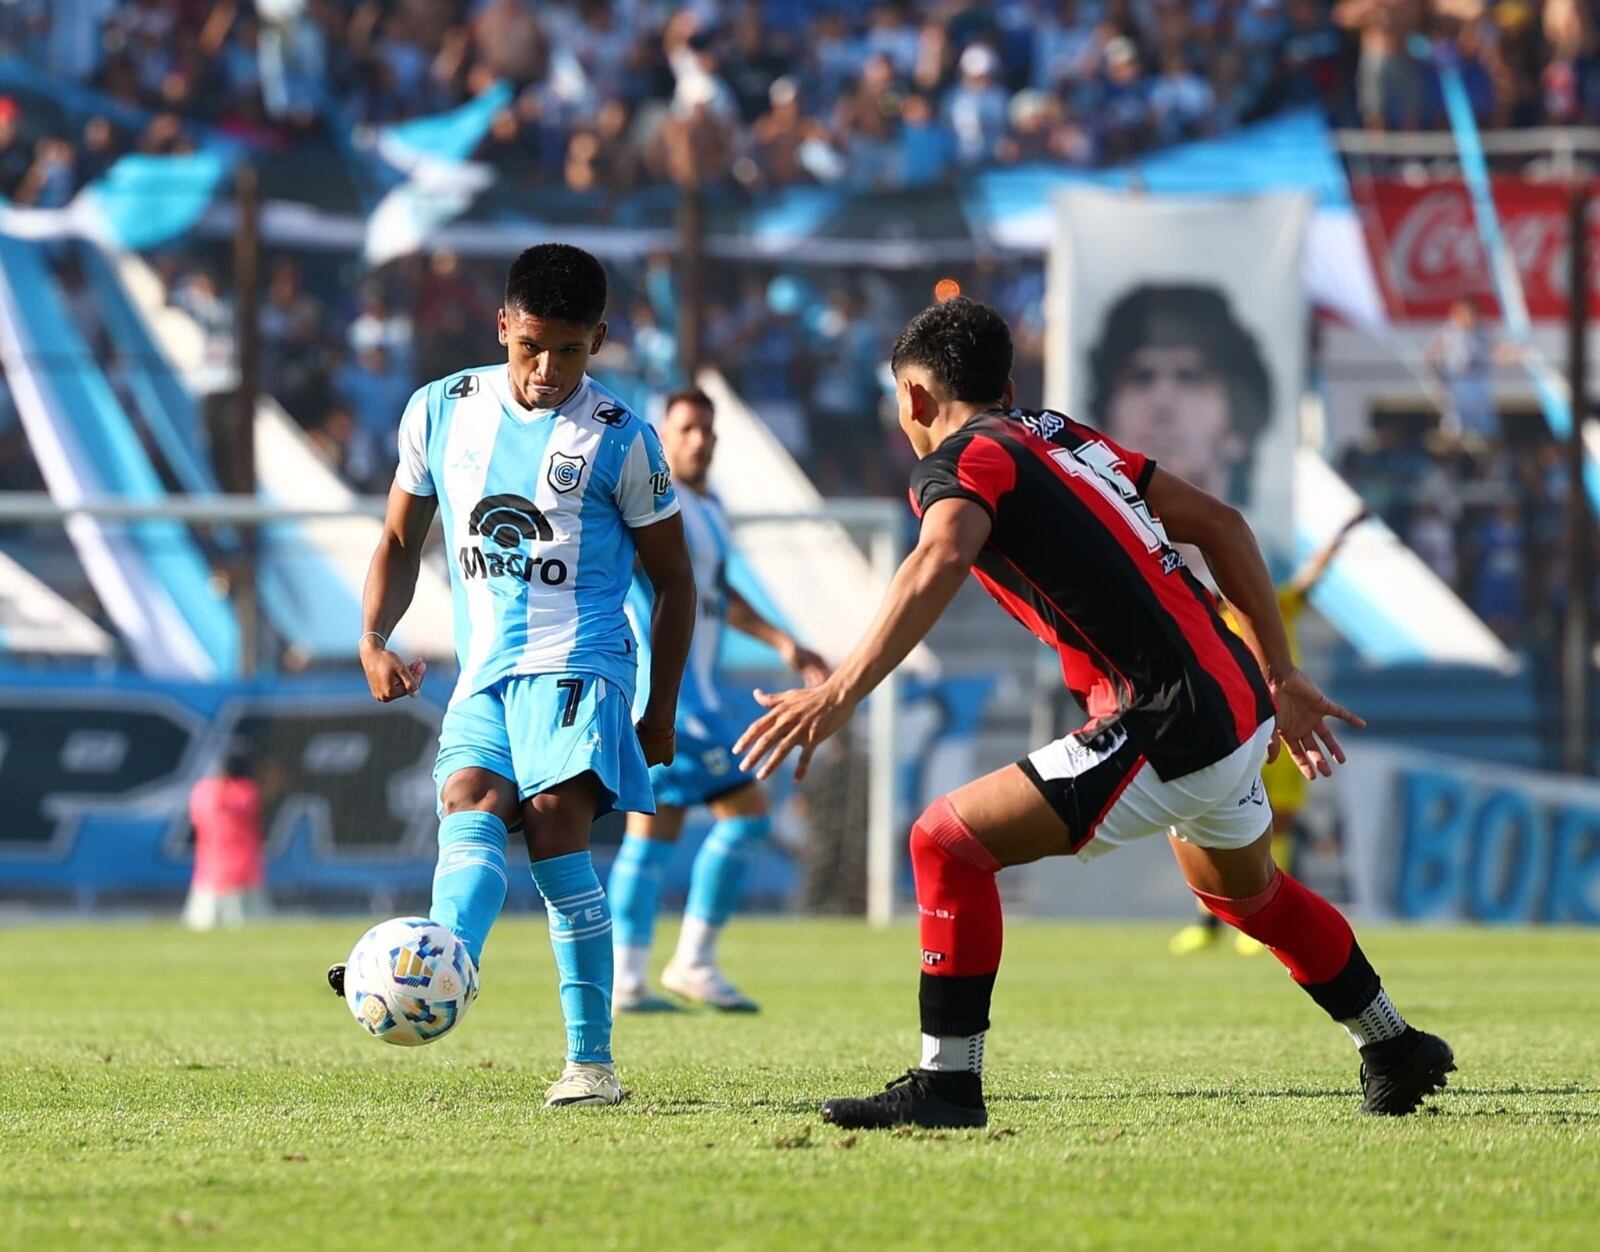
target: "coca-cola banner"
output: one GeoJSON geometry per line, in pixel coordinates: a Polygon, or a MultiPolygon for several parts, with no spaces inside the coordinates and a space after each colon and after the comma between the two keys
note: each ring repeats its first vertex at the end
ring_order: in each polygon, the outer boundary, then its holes
{"type": "MultiPolygon", "coordinates": [[[[1498,314],[1499,307],[1465,184],[1458,182],[1412,184],[1396,180],[1354,180],[1352,185],[1376,273],[1391,320],[1433,320],[1445,317],[1452,302],[1463,297],[1477,300],[1485,313],[1498,314]]],[[[1504,238],[1519,272],[1530,317],[1535,320],[1564,320],[1567,308],[1567,194],[1565,184],[1504,177],[1493,179],[1493,194],[1504,238]]],[[[1589,219],[1590,256],[1600,265],[1600,217],[1591,205],[1589,219]]],[[[1590,265],[1591,308],[1599,291],[1595,265],[1590,265]]]]}
{"type": "Polygon", "coordinates": [[[1268,551],[1287,561],[1292,548],[1292,456],[1303,381],[1308,307],[1300,269],[1311,202],[1302,196],[1274,195],[1228,198],[1154,197],[1075,188],[1058,199],[1048,292],[1047,400],[1153,458],[1170,471],[1243,509],[1268,551]]]}

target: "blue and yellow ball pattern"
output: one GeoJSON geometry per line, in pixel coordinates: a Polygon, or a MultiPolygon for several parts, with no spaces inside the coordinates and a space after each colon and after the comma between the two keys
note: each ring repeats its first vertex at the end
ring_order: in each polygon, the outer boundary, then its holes
{"type": "Polygon", "coordinates": [[[398,1046],[417,1046],[438,1040],[457,1026],[478,993],[478,971],[464,945],[446,928],[424,917],[394,918],[372,927],[355,945],[347,966],[345,984],[346,1001],[357,1022],[371,1035],[398,1046]]]}

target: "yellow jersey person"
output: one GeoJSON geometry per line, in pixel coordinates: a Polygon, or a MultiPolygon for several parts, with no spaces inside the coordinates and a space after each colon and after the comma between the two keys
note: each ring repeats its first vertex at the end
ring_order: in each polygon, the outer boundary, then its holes
{"type": "MultiPolygon", "coordinates": [[[[1299,816],[1307,802],[1307,782],[1285,752],[1263,765],[1262,782],[1272,813],[1272,857],[1284,873],[1292,873],[1299,816]]],[[[1295,664],[1300,661],[1296,626],[1314,586],[1319,582],[1351,531],[1371,514],[1363,508],[1285,584],[1277,589],[1277,601],[1295,664]]],[[[1198,918],[1175,934],[1168,945],[1173,955],[1185,955],[1206,949],[1221,939],[1221,920],[1200,904],[1198,918]]],[[[1255,955],[1263,949],[1259,942],[1240,932],[1235,935],[1235,950],[1241,955],[1255,955]]],[[[1231,607],[1221,600],[1222,615],[1229,628],[1238,633],[1239,627],[1231,607]]]]}

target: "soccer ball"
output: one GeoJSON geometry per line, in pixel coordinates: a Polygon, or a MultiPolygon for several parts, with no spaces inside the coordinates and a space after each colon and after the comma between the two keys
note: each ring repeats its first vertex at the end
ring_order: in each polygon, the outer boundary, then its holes
{"type": "Polygon", "coordinates": [[[344,982],[347,1005],[357,1021],[372,1035],[399,1046],[417,1046],[437,1040],[458,1025],[478,993],[478,973],[470,954],[460,940],[446,928],[426,918],[406,917],[382,922],[366,932],[351,951],[344,982]]]}

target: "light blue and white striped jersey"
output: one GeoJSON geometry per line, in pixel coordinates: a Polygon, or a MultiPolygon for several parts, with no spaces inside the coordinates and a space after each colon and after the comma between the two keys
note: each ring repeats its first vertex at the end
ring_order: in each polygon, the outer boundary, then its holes
{"type": "Polygon", "coordinates": [[[603,676],[633,695],[638,651],[624,611],[636,553],[630,531],[669,518],[679,506],[655,430],[588,377],[558,410],[524,410],[512,396],[506,364],[464,370],[419,388],[407,406],[400,426],[397,485],[414,495],[437,495],[450,561],[455,640],[460,672],[452,704],[510,675],[575,671],[603,676]]]}
{"type": "MultiPolygon", "coordinates": [[[[697,594],[697,615],[692,644],[681,685],[678,706],[678,719],[717,712],[721,705],[715,684],[715,668],[728,607],[727,566],[731,545],[729,526],[718,498],[686,488],[678,496],[686,543],[693,565],[697,594]]],[[[635,697],[635,717],[640,716],[648,696],[648,657],[649,625],[654,593],[642,573],[636,572],[626,607],[637,638],[641,641],[640,678],[635,697]]]]}

